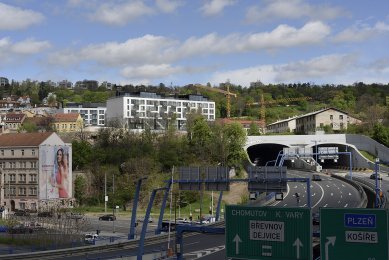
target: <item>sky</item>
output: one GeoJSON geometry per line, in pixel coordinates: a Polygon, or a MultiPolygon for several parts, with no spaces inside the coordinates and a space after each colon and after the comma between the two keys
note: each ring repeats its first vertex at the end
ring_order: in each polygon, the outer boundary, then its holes
{"type": "Polygon", "coordinates": [[[119,84],[133,84],[179,86],[211,83],[214,87],[226,81],[249,88],[251,82],[260,81],[265,84],[288,83],[341,84],[352,84],[357,82],[389,84],[389,0],[363,0],[156,0],[0,0],[0,77],[21,81],[28,79],[42,81],[61,81],[96,80],[119,84]]]}

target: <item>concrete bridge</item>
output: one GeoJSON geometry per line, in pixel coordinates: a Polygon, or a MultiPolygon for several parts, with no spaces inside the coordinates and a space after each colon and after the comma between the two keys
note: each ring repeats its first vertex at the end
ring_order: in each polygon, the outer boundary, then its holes
{"type": "MultiPolygon", "coordinates": [[[[285,148],[311,148],[314,154],[318,151],[320,147],[337,147],[339,152],[351,152],[352,165],[353,169],[374,169],[374,163],[362,155],[360,151],[365,151],[374,156],[380,159],[381,164],[389,165],[389,148],[366,136],[349,134],[320,134],[318,135],[285,135],[263,136],[248,136],[245,148],[250,162],[259,166],[264,166],[271,161],[276,160],[278,154],[285,148]]],[[[327,168],[349,167],[350,159],[348,154],[340,154],[338,160],[325,160],[319,163],[315,161],[315,156],[310,160],[303,162],[296,162],[297,164],[310,164],[314,170],[317,165],[327,168]]],[[[385,171],[389,172],[389,168],[383,165],[380,166],[381,171],[385,171]]],[[[289,166],[293,166],[290,161],[286,161],[284,165],[289,166]]]]}

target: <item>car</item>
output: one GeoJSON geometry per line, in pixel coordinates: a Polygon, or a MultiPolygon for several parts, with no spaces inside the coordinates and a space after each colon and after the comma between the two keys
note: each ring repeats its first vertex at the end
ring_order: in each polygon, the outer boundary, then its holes
{"type": "Polygon", "coordinates": [[[374,179],[375,181],[376,177],[376,175],[378,180],[382,180],[382,176],[378,173],[379,174],[374,173],[370,175],[370,179],[374,179]]]}
{"type": "Polygon", "coordinates": [[[39,212],[37,216],[40,217],[53,217],[53,213],[49,211],[45,211],[43,212],[39,212]]]}
{"type": "Polygon", "coordinates": [[[22,210],[18,210],[14,212],[14,216],[30,216],[30,213],[26,211],[22,210]]]}
{"type": "Polygon", "coordinates": [[[8,233],[13,234],[22,234],[31,233],[29,234],[33,233],[33,229],[22,224],[18,224],[18,225],[13,226],[8,229],[8,233]]]}
{"type": "Polygon", "coordinates": [[[112,221],[116,220],[116,216],[112,214],[108,214],[106,215],[101,216],[100,215],[99,220],[108,221],[112,221]]]}
{"type": "Polygon", "coordinates": [[[312,216],[312,224],[315,225],[319,225],[320,223],[320,215],[317,211],[317,213],[313,213],[312,216]]]}
{"type": "Polygon", "coordinates": [[[313,174],[312,177],[312,181],[321,181],[322,180],[320,175],[316,174],[313,174]]]}
{"type": "Polygon", "coordinates": [[[84,238],[84,242],[90,244],[90,243],[94,243],[94,242],[98,237],[100,235],[96,234],[85,234],[84,238]]]}
{"type": "Polygon", "coordinates": [[[72,212],[71,213],[66,215],[67,218],[74,219],[83,219],[84,217],[84,215],[82,213],[72,212]]]}

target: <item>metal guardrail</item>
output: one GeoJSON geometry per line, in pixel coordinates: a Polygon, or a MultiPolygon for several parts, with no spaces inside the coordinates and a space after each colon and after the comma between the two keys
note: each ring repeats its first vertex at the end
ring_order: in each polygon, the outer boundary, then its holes
{"type": "Polygon", "coordinates": [[[366,194],[362,187],[354,181],[352,181],[356,179],[356,177],[353,177],[353,180],[348,179],[341,176],[335,174],[331,174],[331,177],[338,179],[350,184],[351,185],[355,188],[357,189],[360,194],[362,198],[361,202],[359,206],[361,208],[366,208],[366,207],[368,203],[368,199],[366,194]]]}
{"type": "MultiPolygon", "coordinates": [[[[114,251],[118,249],[133,249],[139,247],[139,239],[135,239],[124,242],[119,242],[110,244],[102,245],[90,245],[86,246],[53,250],[42,251],[14,254],[0,255],[0,259],[59,259],[66,257],[89,255],[93,253],[100,253],[105,252],[114,251]]],[[[149,245],[155,243],[161,242],[165,242],[168,238],[168,233],[164,234],[156,235],[145,238],[145,245],[149,245]]],[[[224,221],[220,221],[218,222],[209,224],[206,226],[219,226],[224,225],[224,221]]],[[[174,237],[175,232],[171,232],[171,236],[174,237]]],[[[189,236],[190,234],[184,235],[189,236]]]]}
{"type": "MultiPolygon", "coordinates": [[[[353,177],[353,179],[369,188],[374,194],[375,192],[375,184],[373,184],[361,178],[357,177],[353,177]]],[[[386,208],[387,198],[384,192],[383,195],[381,198],[381,204],[380,202],[381,208],[386,208]]]]}

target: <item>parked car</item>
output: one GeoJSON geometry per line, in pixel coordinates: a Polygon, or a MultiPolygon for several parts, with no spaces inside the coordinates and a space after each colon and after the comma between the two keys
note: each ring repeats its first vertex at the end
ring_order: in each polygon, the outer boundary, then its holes
{"type": "Polygon", "coordinates": [[[106,215],[101,216],[100,215],[99,220],[109,221],[113,221],[116,220],[116,216],[112,214],[108,214],[106,215]]]}
{"type": "Polygon", "coordinates": [[[322,180],[320,175],[316,174],[313,174],[312,177],[312,181],[321,181],[322,180]]]}
{"type": "Polygon", "coordinates": [[[382,180],[382,176],[378,173],[379,174],[374,173],[370,175],[370,179],[374,179],[375,181],[376,178],[376,174],[378,179],[378,180],[382,180]]]}
{"type": "Polygon", "coordinates": [[[13,226],[8,229],[8,233],[13,234],[21,234],[32,233],[33,231],[33,229],[22,224],[18,224],[18,225],[13,226]]]}
{"type": "Polygon", "coordinates": [[[84,218],[84,215],[82,213],[72,212],[68,214],[67,213],[66,217],[72,219],[80,219],[84,218]]]}
{"type": "Polygon", "coordinates": [[[53,217],[53,213],[48,211],[44,212],[40,212],[38,213],[38,217],[53,217]]]}
{"type": "Polygon", "coordinates": [[[313,213],[312,216],[312,224],[315,225],[319,225],[320,223],[320,215],[317,211],[317,213],[313,213]]]}
{"type": "Polygon", "coordinates": [[[14,216],[30,216],[30,213],[26,211],[22,210],[18,210],[14,212],[14,216]]]}
{"type": "Polygon", "coordinates": [[[84,238],[84,242],[89,244],[94,242],[98,237],[98,234],[85,234],[84,238]]]}

